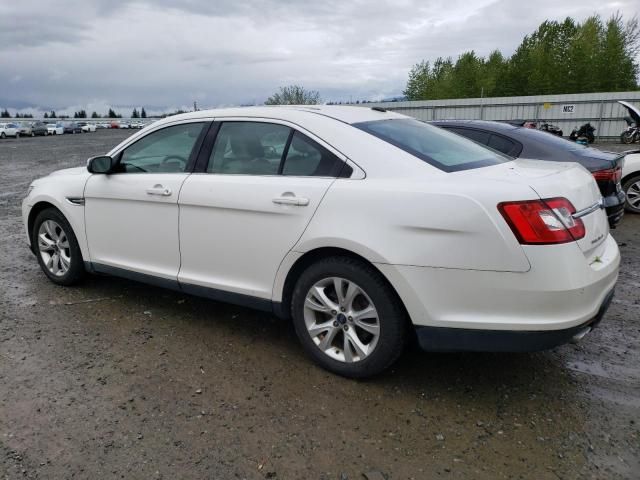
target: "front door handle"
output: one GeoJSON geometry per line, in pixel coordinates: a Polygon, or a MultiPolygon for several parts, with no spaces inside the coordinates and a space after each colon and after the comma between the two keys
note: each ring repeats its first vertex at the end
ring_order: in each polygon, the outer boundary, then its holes
{"type": "Polygon", "coordinates": [[[291,192],[285,192],[279,197],[272,199],[273,203],[282,205],[303,206],[307,206],[309,203],[309,199],[302,197],[297,197],[291,192]]]}
{"type": "Polygon", "coordinates": [[[167,196],[171,196],[172,192],[171,189],[163,187],[161,184],[157,184],[152,188],[150,188],[145,191],[149,195],[167,196]]]}

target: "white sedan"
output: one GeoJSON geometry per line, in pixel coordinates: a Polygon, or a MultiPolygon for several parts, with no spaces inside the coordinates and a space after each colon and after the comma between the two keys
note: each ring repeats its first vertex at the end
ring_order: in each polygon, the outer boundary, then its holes
{"type": "Polygon", "coordinates": [[[58,285],[74,285],[87,272],[116,275],[201,296],[258,308],[292,320],[305,351],[325,369],[350,377],[366,377],[380,372],[394,363],[410,336],[415,335],[423,348],[434,351],[527,351],[544,349],[581,338],[600,321],[609,304],[617,280],[620,257],[617,245],[611,236],[597,185],[587,170],[577,164],[507,158],[455,134],[376,107],[260,107],[198,111],[162,119],[123,141],[106,155],[90,159],[87,166],[59,171],[32,183],[22,206],[27,238],[45,275],[58,285]]]}
{"type": "Polygon", "coordinates": [[[87,133],[91,132],[95,132],[97,128],[95,123],[87,123],[83,125],[82,124],[81,128],[83,132],[87,133]]]}
{"type": "Polygon", "coordinates": [[[622,172],[622,187],[626,195],[626,202],[625,207],[628,212],[636,213],[636,214],[640,213],[640,150],[636,150],[626,154],[622,172]]]}
{"type": "Polygon", "coordinates": [[[64,128],[63,124],[59,123],[55,124],[56,123],[51,123],[47,124],[47,135],[63,135],[64,133],[64,128]]]}

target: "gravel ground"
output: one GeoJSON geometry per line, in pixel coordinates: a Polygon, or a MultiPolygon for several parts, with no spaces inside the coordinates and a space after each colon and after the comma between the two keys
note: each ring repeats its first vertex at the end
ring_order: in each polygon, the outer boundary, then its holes
{"type": "Polygon", "coordinates": [[[47,281],[24,242],[19,203],[30,181],[57,169],[82,164],[88,156],[104,153],[131,131],[99,131],[93,134],[0,141],[0,369],[0,476],[7,478],[277,478],[281,479],[528,478],[638,478],[640,470],[640,294],[640,216],[628,215],[613,234],[621,247],[623,262],[615,300],[600,327],[577,345],[566,345],[549,352],[530,354],[428,354],[411,348],[391,371],[371,381],[348,381],[318,369],[304,356],[288,324],[269,315],[114,278],[90,276],[80,287],[60,288],[47,281]]]}

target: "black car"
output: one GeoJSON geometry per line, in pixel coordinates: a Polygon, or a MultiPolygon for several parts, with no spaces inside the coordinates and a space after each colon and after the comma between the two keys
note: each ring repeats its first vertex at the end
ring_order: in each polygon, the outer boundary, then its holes
{"type": "Polygon", "coordinates": [[[38,122],[34,122],[31,126],[33,136],[43,135],[41,136],[46,136],[48,133],[46,124],[42,122],[36,121],[38,122]]]}
{"type": "Polygon", "coordinates": [[[68,134],[66,133],[71,133],[73,134],[78,133],[82,133],[82,128],[75,122],[68,122],[63,125],[63,129],[64,129],[63,133],[68,134]]]}
{"type": "Polygon", "coordinates": [[[624,154],[606,152],[569,141],[548,133],[507,123],[477,120],[442,120],[429,123],[454,132],[514,158],[518,157],[554,161],[579,163],[592,173],[602,194],[610,226],[613,229],[621,220],[624,214],[625,195],[621,185],[622,167],[624,154]]]}

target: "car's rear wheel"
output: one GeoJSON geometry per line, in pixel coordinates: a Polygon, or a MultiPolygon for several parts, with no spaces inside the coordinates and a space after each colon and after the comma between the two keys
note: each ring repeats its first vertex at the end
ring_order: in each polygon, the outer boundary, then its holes
{"type": "Polygon", "coordinates": [[[398,298],[379,272],[366,263],[348,257],[330,257],[314,263],[304,271],[298,280],[293,293],[292,304],[292,316],[296,332],[306,352],[325,369],[346,377],[361,378],[376,375],[390,366],[401,354],[405,343],[407,328],[406,316],[398,298]]]}
{"type": "Polygon", "coordinates": [[[640,213],[640,174],[625,180],[623,184],[623,190],[626,195],[625,209],[629,212],[636,213],[640,213]]]}
{"type": "Polygon", "coordinates": [[[61,285],[71,285],[78,282],[84,276],[84,266],[81,252],[77,240],[71,227],[64,216],[57,209],[48,208],[38,214],[33,225],[32,236],[32,243],[36,250],[39,264],[43,271],[52,282],[61,285]]]}
{"type": "Polygon", "coordinates": [[[1,132],[0,134],[0,138],[2,138],[2,139],[6,138],[6,136],[5,132],[1,132]]]}

